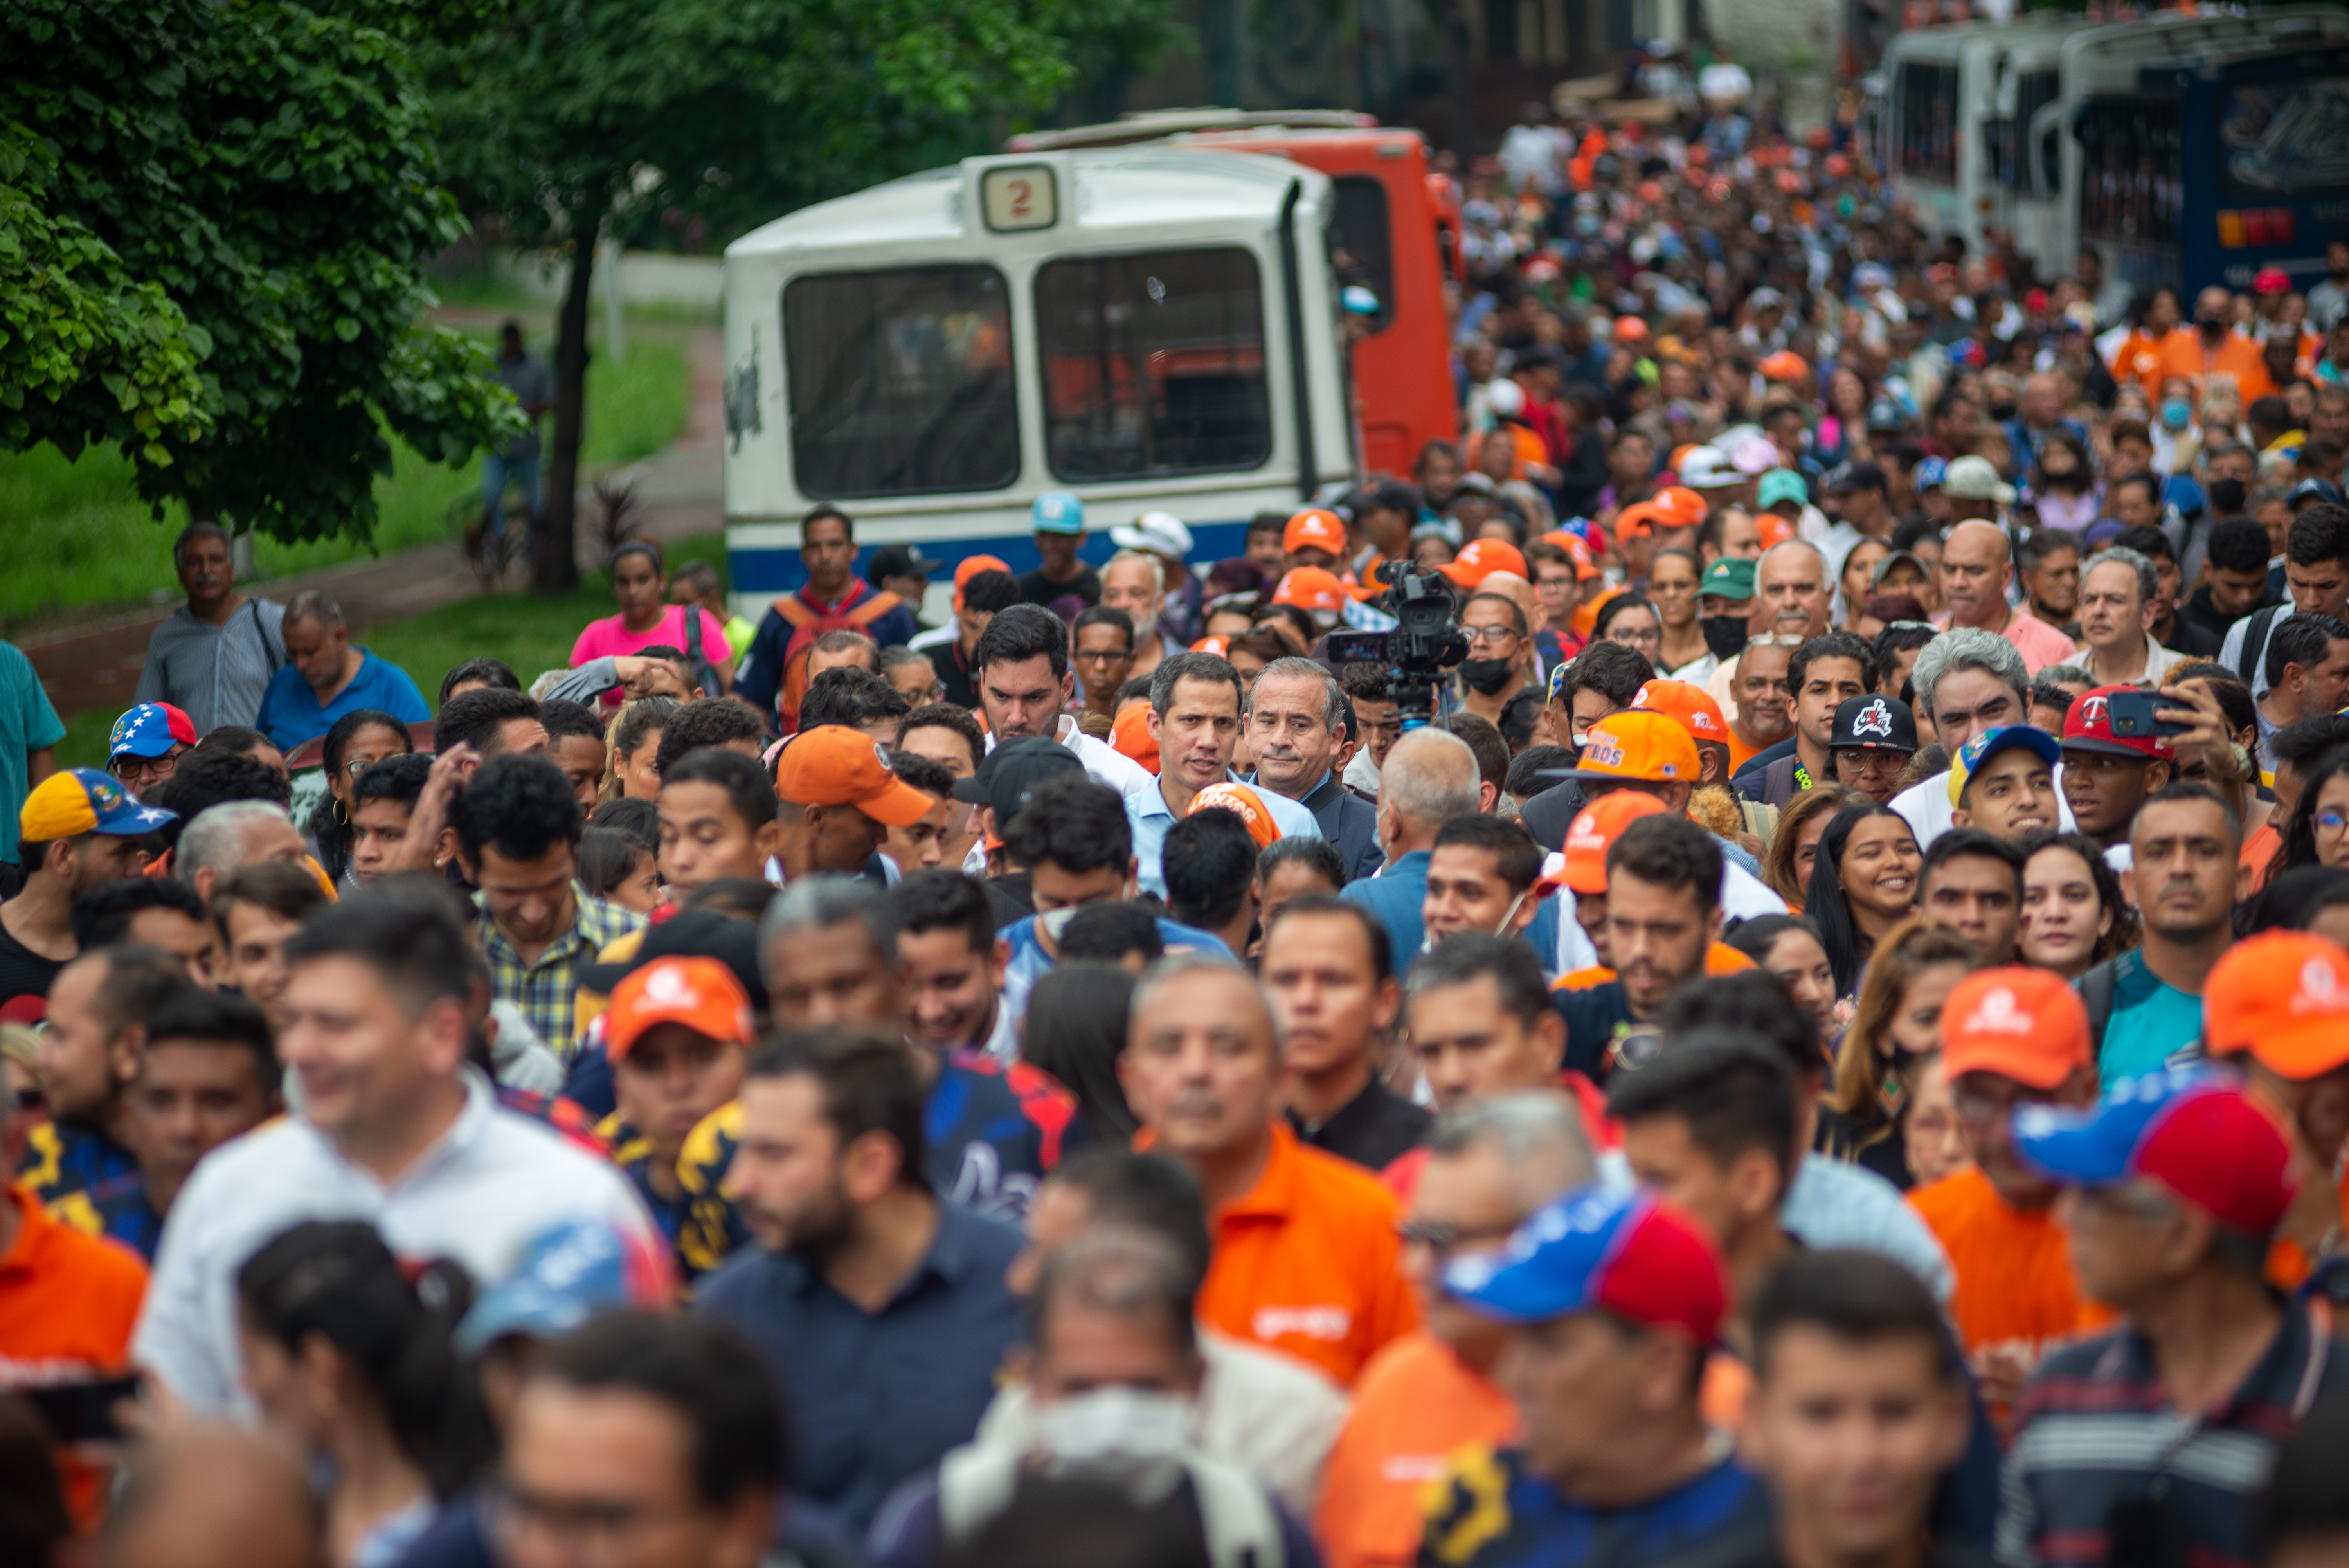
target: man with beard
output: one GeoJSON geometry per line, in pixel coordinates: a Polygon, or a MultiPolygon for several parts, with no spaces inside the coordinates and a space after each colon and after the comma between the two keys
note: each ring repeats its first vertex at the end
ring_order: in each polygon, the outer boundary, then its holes
{"type": "Polygon", "coordinates": [[[1020,1335],[1019,1309],[1005,1274],[1023,1243],[1017,1229],[939,1199],[924,1171],[924,1093],[913,1059],[892,1031],[851,1029],[788,1035],[752,1057],[741,1093],[741,1140],[725,1184],[756,1241],[700,1287],[696,1308],[740,1331],[761,1351],[790,1396],[793,1451],[801,1456],[793,1496],[836,1511],[860,1534],[890,1489],[973,1438],[1004,1353],[1020,1335]]]}

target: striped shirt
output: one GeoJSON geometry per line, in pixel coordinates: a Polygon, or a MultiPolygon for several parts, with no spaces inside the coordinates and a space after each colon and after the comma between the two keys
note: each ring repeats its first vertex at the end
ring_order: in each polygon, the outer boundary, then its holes
{"type": "Polygon", "coordinates": [[[222,628],[194,615],[186,605],[180,606],[152,634],[133,701],[166,701],[186,711],[200,735],[223,725],[253,725],[272,675],[288,661],[281,634],[285,607],[271,601],[248,598],[222,628]]]}
{"type": "Polygon", "coordinates": [[[1996,1554],[2003,1563],[2062,1568],[2146,1560],[2147,1540],[2166,1544],[2165,1560],[2207,1568],[2230,1568],[2253,1562],[2253,1517],[2276,1455],[2316,1398],[2349,1385],[2349,1348],[2334,1342],[2327,1305],[2292,1303],[2266,1354],[2228,1401],[2197,1420],[2172,1406],[2147,1342],[2127,1326],[2054,1350],[2022,1393],[2004,1475],[1996,1554]]]}

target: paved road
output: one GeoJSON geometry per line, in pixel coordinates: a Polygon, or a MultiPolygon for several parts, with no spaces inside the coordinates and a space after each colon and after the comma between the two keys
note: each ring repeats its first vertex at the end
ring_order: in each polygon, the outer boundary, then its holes
{"type": "MultiPolygon", "coordinates": [[[[695,333],[691,346],[692,408],[686,431],[669,449],[612,477],[636,487],[638,532],[663,542],[710,534],[722,529],[723,358],[720,335],[712,327],[695,333]]],[[[412,616],[478,593],[479,583],[457,545],[441,544],[254,585],[250,591],[280,603],[310,587],[328,592],[341,603],[357,638],[367,625],[412,616]]],[[[130,704],[151,632],[175,607],[167,604],[27,637],[20,641],[57,710],[67,719],[90,710],[119,711],[130,704]]],[[[599,567],[595,524],[598,510],[590,487],[583,486],[578,498],[580,561],[583,570],[599,567]]]]}

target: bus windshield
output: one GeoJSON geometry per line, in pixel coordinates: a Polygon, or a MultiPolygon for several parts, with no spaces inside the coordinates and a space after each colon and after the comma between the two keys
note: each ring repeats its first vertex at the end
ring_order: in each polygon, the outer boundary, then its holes
{"type": "Polygon", "coordinates": [[[1057,259],[1038,269],[1033,287],[1043,379],[1047,448],[1053,474],[1065,482],[1081,482],[1255,468],[1271,452],[1270,403],[1266,380],[1260,277],[1255,256],[1244,247],[1218,247],[1057,259]]]}
{"type": "Polygon", "coordinates": [[[824,499],[999,490],[1019,478],[1019,452],[1006,281],[991,265],[947,265],[800,276],[787,285],[783,296],[793,462],[800,491],[824,499]]]}
{"type": "Polygon", "coordinates": [[[2220,100],[2220,145],[2219,184],[2222,198],[2240,202],[2337,196],[2349,192],[2349,77],[2333,76],[2245,84],[2223,89],[2220,100]]]}

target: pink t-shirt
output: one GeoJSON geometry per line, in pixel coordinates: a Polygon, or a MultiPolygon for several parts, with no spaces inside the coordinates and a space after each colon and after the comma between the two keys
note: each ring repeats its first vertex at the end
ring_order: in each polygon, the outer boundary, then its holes
{"type": "MultiPolygon", "coordinates": [[[[665,607],[661,620],[646,632],[628,631],[618,614],[592,622],[579,635],[571,655],[571,668],[577,669],[598,658],[633,654],[650,645],[664,645],[687,649],[685,607],[673,605],[665,607]]],[[[700,617],[703,658],[722,673],[730,669],[733,653],[721,623],[706,610],[696,610],[700,617]]],[[[622,692],[616,687],[600,699],[606,708],[617,706],[622,692]]]]}

